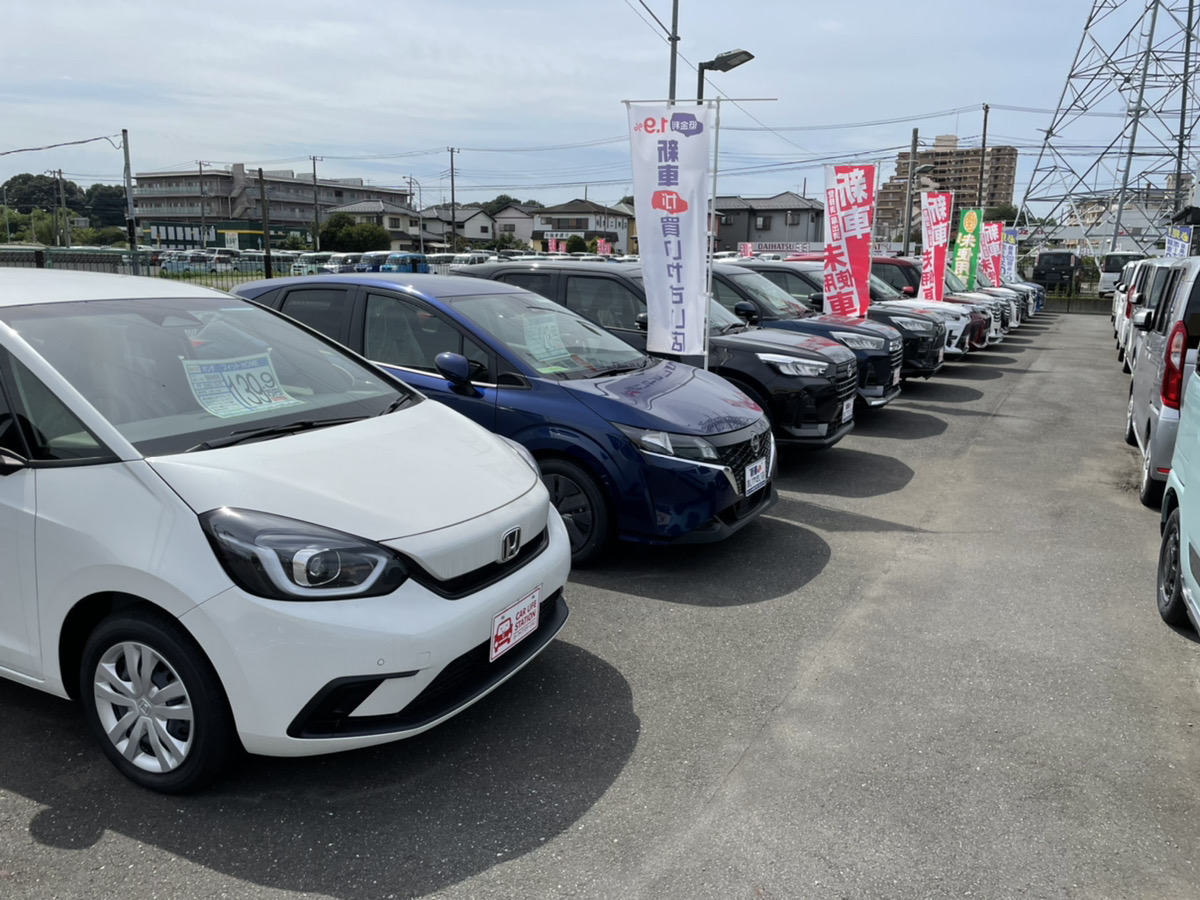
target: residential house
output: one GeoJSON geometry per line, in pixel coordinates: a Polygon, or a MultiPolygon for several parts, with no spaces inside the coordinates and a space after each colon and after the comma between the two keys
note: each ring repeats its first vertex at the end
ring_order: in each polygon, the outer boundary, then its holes
{"type": "Polygon", "coordinates": [[[373,224],[385,228],[391,237],[391,249],[401,251],[416,251],[427,250],[436,246],[439,250],[444,246],[440,231],[421,230],[423,223],[421,213],[408,207],[383,200],[372,199],[329,209],[326,216],[341,213],[351,216],[357,224],[373,224]]]}
{"type": "Polygon", "coordinates": [[[756,251],[790,248],[794,244],[824,245],[824,205],[820,201],[788,191],[766,198],[747,198],[732,196],[718,197],[713,207],[717,220],[715,246],[717,250],[737,250],[740,243],[750,243],[756,251]]]}
{"type": "Polygon", "coordinates": [[[542,207],[514,203],[510,203],[493,213],[493,217],[497,237],[501,238],[508,234],[513,239],[525,245],[532,245],[536,216],[542,207]]]}
{"type": "Polygon", "coordinates": [[[452,227],[460,243],[464,241],[469,245],[480,245],[493,241],[496,235],[494,219],[481,208],[471,207],[459,207],[455,210],[441,207],[432,207],[422,212],[427,230],[438,233],[442,242],[449,248],[451,241],[452,227]]]}
{"type": "Polygon", "coordinates": [[[576,199],[560,205],[538,209],[535,214],[536,219],[531,238],[535,250],[549,250],[549,239],[565,240],[576,234],[588,242],[599,237],[608,241],[614,253],[623,255],[628,252],[629,214],[585,199],[576,199]]]}

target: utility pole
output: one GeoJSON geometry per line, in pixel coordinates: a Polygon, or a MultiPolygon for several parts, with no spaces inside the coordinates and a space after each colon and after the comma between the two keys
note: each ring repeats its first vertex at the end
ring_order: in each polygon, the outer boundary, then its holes
{"type": "Polygon", "coordinates": [[[203,177],[203,169],[204,165],[203,161],[198,161],[199,175],[200,208],[201,226],[201,248],[205,250],[207,246],[206,237],[207,228],[206,223],[205,196],[203,177]]]}
{"type": "Polygon", "coordinates": [[[314,212],[314,250],[320,251],[320,240],[319,236],[320,222],[320,212],[318,196],[317,169],[317,161],[324,159],[312,156],[312,177],[314,212]]]}
{"type": "Polygon", "coordinates": [[[984,164],[987,146],[987,129],[989,108],[988,104],[983,104],[983,125],[980,155],[976,206],[982,209],[984,205],[984,164]]]}
{"type": "Polygon", "coordinates": [[[262,167],[258,167],[257,173],[260,196],[261,217],[263,233],[264,259],[264,277],[268,279],[272,278],[272,263],[269,224],[269,209],[262,167]]]}
{"type": "Polygon", "coordinates": [[[450,173],[451,195],[451,234],[453,243],[451,249],[457,251],[456,197],[455,192],[455,171],[454,160],[455,148],[448,148],[450,155],[450,173]]]}
{"type": "Polygon", "coordinates": [[[421,193],[421,186],[412,176],[408,176],[408,180],[410,189],[410,205],[412,198],[413,187],[415,183],[418,194],[418,203],[416,209],[417,213],[419,238],[419,243],[420,253],[424,256],[424,225],[422,207],[424,202],[420,199],[421,193]]]}
{"type": "Polygon", "coordinates": [[[60,168],[57,172],[58,180],[59,204],[62,211],[63,225],[64,244],[68,249],[71,245],[70,219],[68,210],[65,203],[65,194],[62,171],[60,168]]]}
{"type": "Polygon", "coordinates": [[[9,228],[8,207],[6,185],[3,188],[3,200],[5,221],[6,239],[6,243],[11,243],[11,236],[9,228]]]}
{"type": "Polygon", "coordinates": [[[127,129],[122,129],[122,144],[124,159],[123,178],[126,196],[126,221],[127,237],[132,265],[132,274],[136,275],[140,274],[137,252],[137,233],[133,192],[128,133],[127,129]]]}
{"type": "Polygon", "coordinates": [[[912,225],[912,207],[913,179],[917,161],[916,161],[918,142],[918,128],[913,128],[907,178],[906,200],[904,211],[904,227],[902,256],[908,256],[911,229],[912,225]]]}
{"type": "Polygon", "coordinates": [[[674,105],[676,94],[677,52],[677,46],[679,41],[678,28],[679,0],[673,0],[671,33],[669,37],[669,42],[671,46],[669,80],[669,90],[668,94],[670,105],[674,105]]]}

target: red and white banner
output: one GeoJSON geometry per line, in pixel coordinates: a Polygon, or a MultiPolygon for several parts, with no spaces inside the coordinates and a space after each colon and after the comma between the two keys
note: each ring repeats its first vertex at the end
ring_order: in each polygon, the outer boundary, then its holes
{"type": "Polygon", "coordinates": [[[607,239],[597,238],[597,254],[606,256],[611,255],[611,248],[607,239]]]}
{"type": "Polygon", "coordinates": [[[744,258],[750,258],[754,256],[752,243],[746,242],[742,242],[738,244],[738,256],[744,258]]]}
{"type": "Polygon", "coordinates": [[[825,166],[826,174],[825,246],[824,251],[824,312],[859,317],[865,317],[870,300],[869,282],[875,188],[875,167],[870,165],[825,166]]]}
{"type": "Polygon", "coordinates": [[[709,185],[711,106],[696,106],[683,113],[677,105],[628,105],[633,182],[639,249],[648,316],[647,350],[652,353],[699,355],[706,353],[707,303],[707,216],[709,185]]]}
{"type": "Polygon", "coordinates": [[[1004,222],[985,222],[982,227],[981,254],[980,263],[986,276],[992,285],[999,285],[1003,250],[1003,242],[1004,222]]]}
{"type": "Polygon", "coordinates": [[[946,264],[953,206],[953,192],[921,192],[920,196],[922,227],[922,260],[919,299],[927,302],[942,301],[944,297],[946,264]]]}

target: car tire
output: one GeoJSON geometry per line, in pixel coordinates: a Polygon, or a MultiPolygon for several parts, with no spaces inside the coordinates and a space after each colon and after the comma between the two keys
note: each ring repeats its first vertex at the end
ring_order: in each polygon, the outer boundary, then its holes
{"type": "Polygon", "coordinates": [[[1147,434],[1146,452],[1143,456],[1141,476],[1139,483],[1139,499],[1142,504],[1152,509],[1160,509],[1165,487],[1165,483],[1152,478],[1151,473],[1150,446],[1150,436],[1147,434]]]}
{"type": "Polygon", "coordinates": [[[1137,446],[1137,437],[1133,417],[1133,399],[1131,390],[1127,413],[1124,438],[1126,443],[1131,446],[1137,446]]]}
{"type": "Polygon", "coordinates": [[[549,492],[551,501],[561,516],[566,527],[571,546],[572,565],[585,566],[597,560],[602,554],[608,541],[611,518],[606,494],[594,478],[580,466],[565,460],[553,458],[538,460],[543,482],[549,492]]]}
{"type": "Polygon", "coordinates": [[[1125,358],[1124,348],[1118,345],[1117,354],[1117,360],[1122,362],[1125,358]]]}
{"type": "Polygon", "coordinates": [[[1168,518],[1163,531],[1158,563],[1158,571],[1156,588],[1157,606],[1161,617],[1167,624],[1177,626],[1185,625],[1188,620],[1186,606],[1182,593],[1180,511],[1177,507],[1168,518]]]}
{"type": "Polygon", "coordinates": [[[235,748],[235,732],[226,697],[213,667],[183,627],[167,615],[147,608],[133,608],[104,619],[89,636],[83,651],[79,685],[85,718],[103,752],[121,773],[140,786],[163,793],[185,793],[204,787],[220,774],[235,748]]]}

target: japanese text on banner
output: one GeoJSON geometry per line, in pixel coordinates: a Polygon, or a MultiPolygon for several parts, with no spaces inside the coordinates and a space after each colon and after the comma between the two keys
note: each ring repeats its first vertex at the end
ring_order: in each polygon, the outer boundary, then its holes
{"type": "Polygon", "coordinates": [[[875,167],[871,165],[826,166],[826,198],[824,276],[824,308],[828,312],[852,316],[865,316],[870,301],[869,286],[871,239],[875,193],[875,167]]]}
{"type": "Polygon", "coordinates": [[[968,208],[961,211],[959,227],[955,244],[952,266],[955,275],[964,281],[968,289],[973,290],[976,285],[976,273],[980,257],[982,230],[982,210],[977,208],[968,208]]]}
{"type": "Polygon", "coordinates": [[[945,271],[951,218],[953,206],[953,194],[949,192],[921,192],[922,246],[922,261],[919,299],[926,301],[943,301],[945,284],[945,271]]]}
{"type": "Polygon", "coordinates": [[[709,157],[710,107],[693,107],[694,112],[680,112],[678,106],[628,105],[636,218],[648,316],[647,347],[648,352],[698,356],[705,352],[708,303],[706,257],[709,157]]]}

